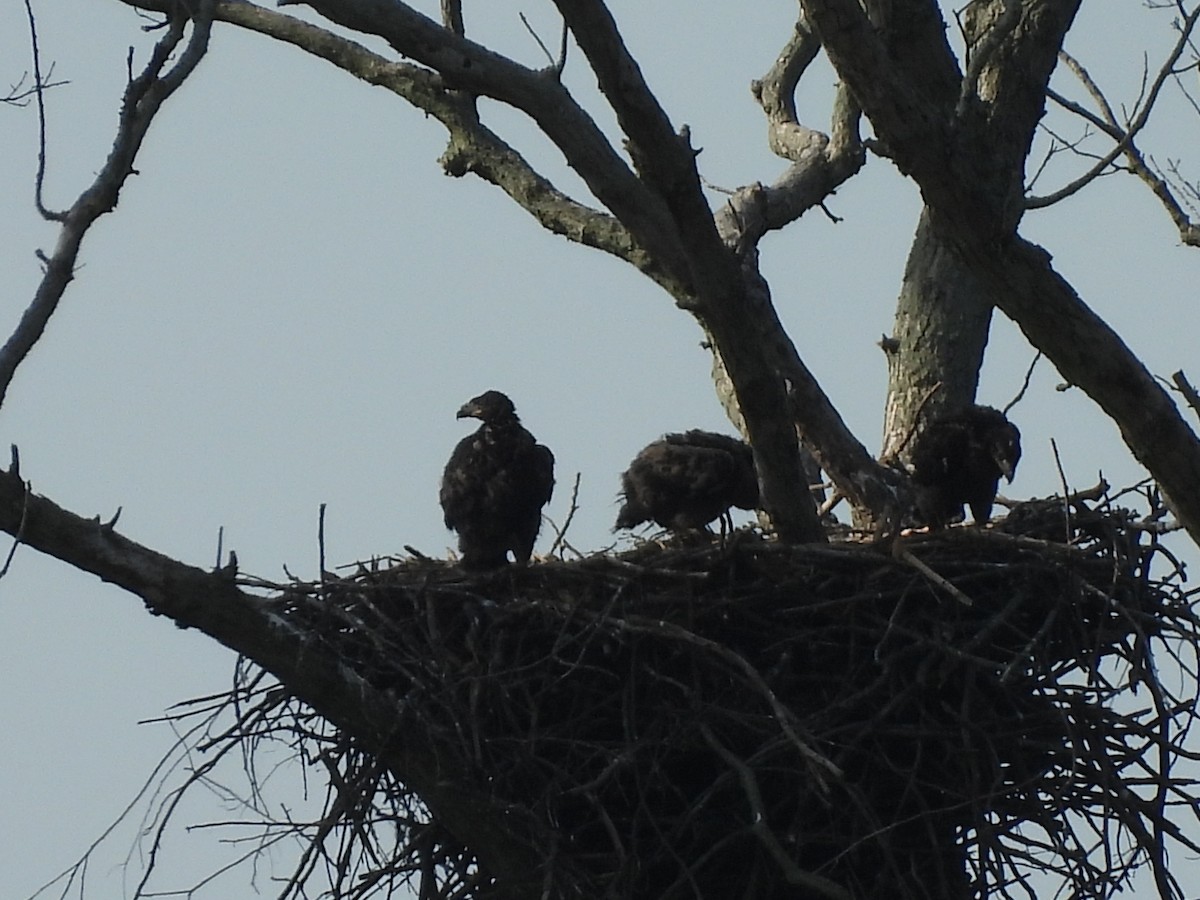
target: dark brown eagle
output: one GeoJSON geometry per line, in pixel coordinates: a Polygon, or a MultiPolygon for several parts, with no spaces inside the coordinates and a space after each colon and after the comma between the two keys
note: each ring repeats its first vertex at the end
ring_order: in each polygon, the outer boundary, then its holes
{"type": "Polygon", "coordinates": [[[759,500],[758,482],[751,449],[745,442],[726,435],[699,430],[693,430],[680,434],[669,434],[640,450],[622,477],[623,505],[618,514],[615,528],[631,528],[651,520],[662,527],[676,531],[705,528],[714,519],[727,516],[731,506],[749,510],[757,507],[759,500]]]}
{"type": "Polygon", "coordinates": [[[963,504],[968,506],[976,523],[984,525],[989,519],[1001,475],[1011,482],[1021,455],[1019,430],[1000,412],[992,407],[974,405],[942,416],[930,423],[916,438],[912,454],[912,478],[916,491],[917,515],[921,523],[936,529],[963,517],[963,504]]]}
{"type": "Polygon", "coordinates": [[[440,500],[446,527],[457,532],[462,566],[466,568],[485,569],[505,566],[510,550],[516,563],[527,564],[540,528],[542,507],[550,500],[554,485],[552,452],[541,444],[522,426],[509,397],[492,389],[466,403],[457,411],[457,418],[473,417],[482,420],[482,426],[457,444],[445,468],[440,490],[440,500]]]}

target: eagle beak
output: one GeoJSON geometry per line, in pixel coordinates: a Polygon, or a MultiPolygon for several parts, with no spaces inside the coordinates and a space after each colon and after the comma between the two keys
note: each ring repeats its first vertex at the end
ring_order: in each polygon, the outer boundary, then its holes
{"type": "Polygon", "coordinates": [[[456,418],[460,419],[473,417],[477,415],[478,411],[477,407],[471,403],[466,403],[456,412],[456,418]]]}
{"type": "Polygon", "coordinates": [[[1001,459],[997,461],[1002,473],[1005,477],[1008,483],[1012,482],[1014,475],[1014,470],[1012,465],[1007,459],[1001,459]]]}

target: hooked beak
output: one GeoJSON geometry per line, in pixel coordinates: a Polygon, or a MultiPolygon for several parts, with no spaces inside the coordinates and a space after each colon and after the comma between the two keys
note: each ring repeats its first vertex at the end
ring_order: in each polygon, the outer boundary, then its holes
{"type": "Polygon", "coordinates": [[[1012,482],[1014,475],[1014,467],[1006,458],[997,458],[996,461],[1002,473],[1005,477],[1008,483],[1012,482]]]}

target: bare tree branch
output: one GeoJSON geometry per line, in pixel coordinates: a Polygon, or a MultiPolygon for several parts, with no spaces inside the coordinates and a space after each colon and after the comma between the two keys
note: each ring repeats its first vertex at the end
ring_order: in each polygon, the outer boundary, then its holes
{"type": "MultiPolygon", "coordinates": [[[[37,78],[31,79],[29,73],[23,73],[20,78],[9,86],[8,93],[0,97],[0,103],[20,107],[28,106],[30,98],[36,98],[39,92],[39,84],[41,91],[62,86],[70,82],[53,80],[53,64],[50,69],[42,76],[40,82],[37,78]]],[[[32,39],[36,44],[36,36],[32,39]]]]}
{"type": "Polygon", "coordinates": [[[394,773],[420,795],[434,815],[461,839],[485,854],[489,869],[512,887],[505,898],[532,900],[541,896],[540,854],[534,852],[536,826],[505,805],[493,806],[487,791],[473,789],[469,774],[455,771],[416,735],[403,733],[403,699],[374,686],[331,654],[313,652],[313,635],[283,614],[285,599],[268,599],[240,589],[231,570],[209,572],[181,563],[134,542],[94,519],[84,519],[31,492],[21,478],[0,470],[0,529],[11,534],[21,533],[23,543],[139,596],[152,614],[166,616],[183,628],[195,628],[227,647],[254,660],[325,718],[365,741],[394,773]]]}
{"type": "Polygon", "coordinates": [[[661,197],[675,222],[692,274],[696,306],[690,308],[705,329],[735,390],[739,415],[754,448],[765,509],[779,536],[789,541],[818,541],[824,538],[799,460],[796,436],[787,418],[787,396],[780,371],[761,351],[765,337],[782,333],[764,284],[755,284],[757,268],[744,266],[721,238],[703,193],[686,127],[677,133],[641,76],[639,68],[623,44],[611,15],[600,0],[555,0],[559,9],[597,76],[601,88],[628,138],[627,144],[641,178],[661,197]]]}
{"type": "Polygon", "coordinates": [[[1172,376],[1172,381],[1183,396],[1188,405],[1197,416],[1200,416],[1200,394],[1190,382],[1182,370],[1177,370],[1172,376]]]}
{"type": "MultiPolygon", "coordinates": [[[[1044,105],[1044,91],[1063,37],[1081,0],[1033,0],[1018,5],[1022,21],[1008,33],[1011,38],[1004,47],[986,55],[990,62],[980,74],[978,94],[971,103],[959,97],[957,109],[948,109],[943,96],[920,90],[922,82],[897,62],[858,3],[853,0],[802,0],[802,5],[840,76],[850,87],[899,169],[916,180],[928,206],[947,213],[956,210],[952,228],[966,227],[993,240],[1014,228],[1020,217],[1021,169],[1044,105]]],[[[943,39],[923,34],[925,56],[946,57],[950,52],[943,39]]],[[[986,28],[988,7],[979,7],[977,29],[986,28]]]]}
{"type": "Polygon", "coordinates": [[[768,144],[774,154],[796,163],[806,155],[815,133],[800,124],[796,110],[794,92],[801,77],[818,55],[820,50],[820,41],[809,25],[801,9],[789,39],[768,72],[760,79],[751,83],[751,91],[763,109],[768,121],[768,144]]]}
{"type": "MultiPolygon", "coordinates": [[[[1136,165],[1140,164],[1145,167],[1134,147],[1134,140],[1138,133],[1145,128],[1167,81],[1174,73],[1176,63],[1187,48],[1190,37],[1200,17],[1200,5],[1180,23],[1180,36],[1158,71],[1145,96],[1138,104],[1140,108],[1126,126],[1120,124],[1102,91],[1084,67],[1073,56],[1060,50],[1059,58],[1078,78],[1101,111],[1102,119],[1086,117],[1117,142],[1114,147],[1081,176],[1053,193],[1044,197],[1032,197],[1027,200],[1027,208],[1037,208],[1050,205],[1075,193],[1109,168],[1118,157],[1125,155],[1136,165]]],[[[1073,111],[1079,111],[1079,107],[1064,100],[1054,93],[1051,97],[1073,111]]]]}
{"type": "MultiPolygon", "coordinates": [[[[39,164],[38,208],[45,217],[62,223],[54,254],[46,260],[46,271],[32,302],[22,316],[15,330],[0,350],[0,406],[18,367],[39,339],[73,276],[75,262],[84,236],[97,219],[115,208],[123,184],[133,170],[133,163],[147,131],[162,105],[194,70],[206,52],[211,25],[213,0],[199,0],[192,18],[191,36],[173,65],[167,66],[184,36],[188,18],[177,13],[169,18],[167,31],[153,48],[150,59],[140,74],[129,82],[124,93],[117,135],[112,150],[92,185],[63,213],[53,213],[45,209],[40,200],[43,163],[39,164]]],[[[39,101],[44,87],[38,74],[36,78],[39,101]]],[[[44,160],[44,135],[41,153],[44,160]]]]}
{"type": "MultiPolygon", "coordinates": [[[[682,289],[616,218],[570,198],[535,170],[523,156],[480,122],[468,94],[451,89],[438,74],[417,66],[388,59],[348,39],[298,19],[239,0],[218,0],[214,18],[292,45],[329,62],[357,78],[392,91],[412,105],[438,119],[449,131],[449,144],[440,162],[448,174],[455,176],[474,174],[497,186],[551,232],[626,260],[674,294],[682,289]]],[[[121,0],[137,8],[165,12],[173,0],[121,0]]]]}
{"type": "MultiPolygon", "coordinates": [[[[336,23],[385,38],[399,52],[439,70],[441,75],[379,59],[353,43],[238,0],[222,0],[216,15],[307,48],[373,83],[385,84],[441,118],[451,130],[451,144],[442,162],[453,175],[473,171],[497,183],[554,230],[629,258],[669,291],[679,305],[692,311],[715,340],[738,384],[750,435],[760,458],[764,496],[779,535],[795,540],[820,540],[824,537],[798,464],[795,432],[787,423],[787,399],[779,373],[758,354],[759,336],[774,312],[748,307],[739,262],[723,245],[702,192],[688,140],[673,133],[644,84],[620,101],[641,109],[624,114],[623,126],[646,134],[629,136],[632,144],[648,146],[641,163],[657,172],[655,185],[647,185],[618,158],[605,137],[558,81],[556,70],[532,71],[455,34],[402,4],[384,4],[371,0],[316,0],[308,5],[336,23]],[[568,161],[625,228],[567,200],[492,133],[483,128],[459,92],[498,99],[527,113],[564,153],[568,161]],[[671,135],[670,148],[658,145],[664,126],[671,135]]],[[[632,64],[609,18],[608,28],[589,24],[593,64],[611,73],[632,64]]],[[[169,0],[125,0],[142,8],[159,8],[169,0]]]]}
{"type": "MultiPolygon", "coordinates": [[[[657,260],[668,278],[678,283],[672,294],[678,300],[694,292],[690,269],[681,251],[680,236],[662,200],[642,182],[618,154],[598,126],[558,80],[556,71],[531,70],[474,42],[458,36],[404,4],[387,0],[310,0],[305,4],[338,25],[383,38],[399,53],[441,73],[445,86],[501,101],[527,114],[561,151],[592,192],[629,230],[637,242],[657,260]]],[[[286,5],[296,5],[300,0],[287,0],[286,5]]]]}
{"type": "MultiPolygon", "coordinates": [[[[852,435],[796,352],[777,317],[751,248],[769,227],[780,227],[819,201],[861,167],[863,157],[854,126],[858,113],[848,104],[836,112],[840,142],[819,141],[822,150],[797,161],[783,185],[771,194],[760,188],[743,189],[717,214],[715,235],[712,217],[700,192],[693,154],[684,134],[678,134],[640,76],[635,62],[624,48],[608,10],[596,0],[558,0],[559,7],[598,76],[600,84],[630,140],[637,169],[663,195],[676,218],[693,263],[702,274],[695,283],[711,289],[711,300],[700,294],[699,315],[714,343],[718,373],[728,373],[737,396],[737,410],[727,407],[735,421],[743,422],[755,448],[765,497],[776,499],[767,511],[778,528],[780,510],[810,506],[804,478],[789,490],[799,470],[790,452],[770,458],[771,448],[789,442],[776,428],[782,418],[773,389],[775,382],[787,385],[786,402],[796,416],[804,440],[860,509],[884,509],[887,491],[871,490],[881,484],[881,470],[852,435]],[[742,258],[741,272],[721,263],[727,258],[722,243],[742,258]],[[751,216],[749,210],[770,207],[775,217],[751,216]],[[771,362],[767,371],[760,368],[764,355],[771,362]],[[770,206],[759,207],[760,197],[770,206]]],[[[815,50],[813,37],[801,20],[777,67],[768,78],[768,115],[796,123],[790,93],[815,50]]],[[[817,532],[808,522],[800,526],[811,541],[817,532]]]]}
{"type": "Polygon", "coordinates": [[[950,162],[946,154],[950,122],[948,110],[928,97],[888,51],[883,38],[857,0],[802,0],[801,5],[807,18],[821,38],[823,47],[841,78],[874,125],[877,134],[886,135],[888,151],[902,172],[913,176],[920,184],[937,179],[937,172],[945,172],[950,162]]]}
{"type": "Polygon", "coordinates": [[[971,259],[990,279],[989,291],[993,301],[1016,323],[1035,348],[1042,351],[1069,383],[1079,387],[1117,423],[1125,442],[1137,460],[1159,481],[1173,500],[1180,521],[1195,542],[1200,543],[1200,441],[1183,420],[1174,402],[1120,337],[1080,299],[1068,282],[1052,268],[1046,250],[1018,238],[1010,250],[1002,254],[973,248],[971,259]]]}
{"type": "Polygon", "coordinates": [[[1145,96],[1138,104],[1140,110],[1125,126],[1119,122],[1106,96],[1082,64],[1064,51],[1060,51],[1060,59],[1077,77],[1099,110],[1098,115],[1052,90],[1046,91],[1049,97],[1065,109],[1083,118],[1115,141],[1115,145],[1083,174],[1058,190],[1044,197],[1031,197],[1026,200],[1027,209],[1045,207],[1073,195],[1101,175],[1112,170],[1113,163],[1122,156],[1126,159],[1130,171],[1147,184],[1163,206],[1179,231],[1182,242],[1190,246],[1200,246],[1200,224],[1193,222],[1166,180],[1148,164],[1135,142],[1136,135],[1146,127],[1167,80],[1176,76],[1181,55],[1191,46],[1192,35],[1200,18],[1200,5],[1177,22],[1179,38],[1159,69],[1145,96]]]}
{"type": "Polygon", "coordinates": [[[865,152],[859,132],[860,109],[843,85],[838,87],[829,135],[807,127],[798,121],[793,94],[800,78],[817,55],[821,44],[801,13],[790,38],[768,73],[751,84],[751,90],[768,120],[768,143],[775,154],[793,163],[770,187],[757,183],[741,188],[716,215],[717,228],[725,243],[744,253],[769,231],[781,229],[827,198],[835,189],[859,171],[865,163],[865,152]]]}
{"type": "MultiPolygon", "coordinates": [[[[635,167],[645,184],[660,197],[672,214],[684,245],[690,252],[693,265],[698,267],[711,258],[714,265],[696,275],[716,276],[722,286],[737,281],[736,266],[727,261],[724,265],[715,264],[720,260],[727,260],[702,191],[695,161],[696,151],[691,147],[686,127],[677,132],[642,77],[638,65],[625,47],[612,16],[601,0],[556,0],[556,5],[597,76],[600,88],[614,111],[627,140],[627,146],[635,167]]],[[[709,281],[697,283],[697,290],[702,292],[709,281]]]]}
{"type": "Polygon", "coordinates": [[[34,75],[34,82],[31,92],[35,99],[38,116],[38,161],[35,179],[35,205],[39,213],[48,220],[62,222],[66,214],[50,211],[44,204],[44,186],[46,170],[46,113],[44,93],[45,82],[41,71],[40,48],[37,30],[36,20],[30,0],[25,0],[25,7],[27,18],[34,75]]]}

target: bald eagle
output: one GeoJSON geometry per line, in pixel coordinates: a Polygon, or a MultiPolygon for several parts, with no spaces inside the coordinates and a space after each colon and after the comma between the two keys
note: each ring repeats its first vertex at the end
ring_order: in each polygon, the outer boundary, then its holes
{"type": "Polygon", "coordinates": [[[935,419],[917,436],[912,453],[912,478],[916,491],[917,514],[922,523],[937,529],[962,517],[964,503],[969,507],[976,523],[984,525],[989,519],[1001,475],[1011,482],[1021,455],[1019,430],[999,411],[989,406],[973,405],[935,419]]]}
{"type": "Polygon", "coordinates": [[[522,426],[511,400],[502,392],[490,390],[467,402],[457,411],[457,418],[475,417],[483,422],[479,428],[457,444],[445,468],[439,493],[446,527],[457,532],[462,566],[474,569],[497,568],[507,564],[509,550],[518,564],[527,564],[540,527],[542,507],[550,500],[554,485],[552,452],[540,443],[522,426]]]}
{"type": "Polygon", "coordinates": [[[699,430],[669,434],[641,449],[622,477],[623,505],[618,514],[615,527],[628,529],[650,520],[665,528],[677,531],[705,528],[713,519],[727,516],[731,506],[749,510],[757,507],[759,500],[758,482],[751,449],[745,442],[726,435],[699,430]]]}

